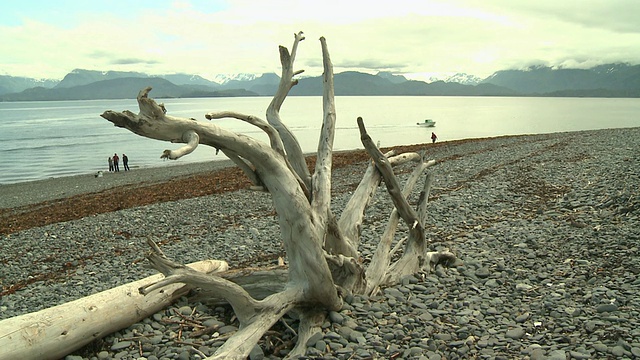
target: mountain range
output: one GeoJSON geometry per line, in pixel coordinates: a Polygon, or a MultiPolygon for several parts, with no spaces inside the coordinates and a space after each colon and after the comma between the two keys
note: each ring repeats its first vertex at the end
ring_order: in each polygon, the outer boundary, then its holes
{"type": "MultiPolygon", "coordinates": [[[[380,72],[375,75],[351,71],[334,74],[335,94],[339,96],[556,96],[579,97],[640,97],[640,65],[620,64],[608,64],[586,69],[569,69],[538,66],[520,70],[507,70],[499,71],[484,79],[466,74],[456,74],[440,80],[428,82],[412,80],[387,72],[380,72]]],[[[153,76],[138,72],[98,71],[75,69],[60,80],[44,80],[21,77],[0,76],[0,101],[75,100],[135,98],[139,90],[148,86],[153,86],[153,98],[247,96],[272,96],[276,91],[280,78],[274,72],[257,76],[252,74],[220,75],[213,81],[191,74],[176,74],[153,76]]],[[[322,77],[307,77],[301,79],[290,91],[290,96],[318,96],[322,94],[322,77]]]]}

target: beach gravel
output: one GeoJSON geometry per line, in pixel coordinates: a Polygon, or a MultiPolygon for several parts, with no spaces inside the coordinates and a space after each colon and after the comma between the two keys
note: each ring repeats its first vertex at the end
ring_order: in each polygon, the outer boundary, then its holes
{"type": "MultiPolygon", "coordinates": [[[[415,274],[373,296],[347,295],[343,309],[330,313],[320,333],[307,342],[307,358],[330,359],[633,359],[640,355],[640,128],[631,128],[507,137],[424,145],[428,157],[439,161],[431,170],[435,175],[426,228],[430,249],[451,249],[462,260],[458,266],[415,274]]],[[[283,252],[276,218],[268,194],[242,190],[134,207],[2,234],[0,320],[73,300],[153,274],[143,258],[147,239],[155,240],[169,257],[183,264],[205,259],[223,259],[233,267],[273,264],[283,252]]],[[[197,359],[211,355],[238,326],[228,306],[184,297],[170,307],[72,353],[66,359],[197,359]]],[[[370,204],[363,227],[361,253],[367,263],[393,206],[382,185],[370,204]]],[[[250,359],[282,359],[295,341],[296,320],[285,317],[286,325],[278,323],[252,351],[250,359]]],[[[339,214],[368,164],[365,160],[334,170],[332,207],[339,214]]],[[[410,167],[398,169],[401,180],[408,176],[410,167]]],[[[404,226],[397,237],[406,234],[404,226]]]]}

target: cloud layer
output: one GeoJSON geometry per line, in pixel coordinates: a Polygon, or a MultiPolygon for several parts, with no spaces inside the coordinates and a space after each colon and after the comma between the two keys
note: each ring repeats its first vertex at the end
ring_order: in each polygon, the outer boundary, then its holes
{"type": "Polygon", "coordinates": [[[321,73],[320,35],[326,37],[336,73],[351,70],[368,72],[389,71],[419,79],[427,74],[463,72],[483,77],[499,70],[539,65],[574,67],[585,67],[612,62],[640,63],[640,22],[635,18],[640,11],[640,2],[634,0],[552,1],[448,0],[399,0],[391,2],[351,1],[255,1],[243,0],[217,1],[125,1],[95,2],[63,0],[57,2],[27,0],[3,5],[6,9],[0,17],[0,74],[44,78],[60,78],[73,69],[136,71],[152,74],[193,73],[211,79],[217,74],[280,72],[277,45],[291,46],[294,32],[304,31],[307,39],[300,45],[296,66],[312,76],[321,73]]]}

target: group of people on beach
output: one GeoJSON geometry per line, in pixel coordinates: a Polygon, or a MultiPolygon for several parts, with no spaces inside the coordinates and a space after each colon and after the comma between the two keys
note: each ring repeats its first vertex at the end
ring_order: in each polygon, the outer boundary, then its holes
{"type": "MultiPolygon", "coordinates": [[[[113,156],[114,157],[108,157],[109,171],[110,172],[119,172],[119,161],[120,159],[116,152],[113,156]]],[[[128,157],[123,152],[122,156],[122,160],[123,166],[125,171],[129,171],[130,169],[128,165],[128,157]]]]}

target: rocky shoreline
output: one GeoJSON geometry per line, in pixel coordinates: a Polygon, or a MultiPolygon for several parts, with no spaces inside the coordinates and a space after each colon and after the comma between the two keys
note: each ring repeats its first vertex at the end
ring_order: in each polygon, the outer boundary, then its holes
{"type": "MultiPolygon", "coordinates": [[[[321,334],[308,343],[308,358],[345,359],[577,359],[640,358],[640,192],[640,128],[631,128],[508,137],[425,145],[429,158],[437,159],[427,233],[432,248],[449,248],[457,254],[464,265],[415,275],[373,297],[349,296],[342,311],[331,313],[321,334]]],[[[126,208],[2,234],[0,320],[39,310],[151,275],[143,259],[147,237],[162,244],[162,250],[176,261],[186,263],[209,258],[227,260],[232,267],[264,265],[283,254],[268,194],[239,190],[126,208]],[[16,291],[6,291],[14,284],[21,284],[16,291]]],[[[197,359],[210,355],[236,328],[229,307],[182,299],[171,307],[71,354],[66,359],[197,359]]],[[[292,346],[296,321],[287,317],[255,347],[251,359],[280,359],[292,346]]],[[[381,188],[368,209],[361,251],[366,263],[384,226],[392,205],[381,188]]],[[[358,156],[356,160],[334,170],[334,208],[339,213],[364,171],[366,160],[358,156]]],[[[403,179],[410,168],[399,170],[403,179]]]]}

